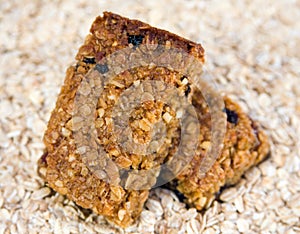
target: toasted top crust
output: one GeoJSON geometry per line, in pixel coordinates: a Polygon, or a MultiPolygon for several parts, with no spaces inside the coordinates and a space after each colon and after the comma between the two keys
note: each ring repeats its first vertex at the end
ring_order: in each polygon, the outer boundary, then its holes
{"type": "Polygon", "coordinates": [[[130,43],[129,36],[141,36],[142,40],[141,41],[137,40],[137,43],[147,44],[145,43],[154,44],[160,44],[165,45],[168,40],[172,47],[183,50],[203,62],[204,62],[204,50],[201,45],[164,30],[156,28],[138,20],[132,20],[110,12],[104,12],[103,17],[98,16],[95,20],[90,29],[91,35],[87,36],[85,44],[80,49],[75,59],[82,61],[84,56],[95,56],[96,62],[102,59],[104,56],[117,50],[129,46],[130,43]]]}

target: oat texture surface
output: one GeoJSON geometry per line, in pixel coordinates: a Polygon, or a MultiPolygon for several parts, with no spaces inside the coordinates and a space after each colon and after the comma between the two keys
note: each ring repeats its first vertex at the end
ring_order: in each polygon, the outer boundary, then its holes
{"type": "Polygon", "coordinates": [[[300,25],[300,2],[279,0],[269,1],[221,1],[217,0],[207,1],[185,0],[125,1],[74,1],[68,0],[46,1],[0,1],[0,108],[0,233],[179,233],[289,233],[300,233],[300,152],[300,25]],[[270,139],[272,155],[266,161],[248,171],[237,185],[223,190],[209,209],[200,213],[194,208],[188,208],[181,202],[175,193],[163,188],[157,188],[151,191],[140,217],[133,226],[123,229],[107,222],[103,217],[80,208],[63,196],[50,190],[37,174],[37,162],[44,149],[42,137],[65,76],[65,69],[73,64],[76,53],[88,32],[91,24],[96,16],[101,15],[103,11],[111,11],[131,18],[135,18],[202,44],[206,52],[206,67],[220,92],[227,94],[241,106],[243,110],[260,123],[270,139]]]}

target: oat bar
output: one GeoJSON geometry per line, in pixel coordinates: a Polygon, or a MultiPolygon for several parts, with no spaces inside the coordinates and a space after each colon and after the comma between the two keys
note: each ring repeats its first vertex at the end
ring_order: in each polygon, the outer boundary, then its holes
{"type": "MultiPolygon", "coordinates": [[[[126,184],[122,186],[114,185],[98,178],[104,174],[108,174],[116,168],[111,162],[105,162],[104,171],[99,169],[91,170],[89,159],[83,158],[81,154],[84,150],[92,155],[93,151],[82,146],[91,144],[83,137],[77,143],[74,133],[83,126],[81,117],[74,115],[74,107],[83,115],[91,112],[90,107],[82,103],[77,103],[76,99],[79,87],[82,87],[82,81],[89,72],[96,72],[100,75],[110,72],[108,64],[102,61],[105,57],[127,47],[131,49],[131,58],[142,49],[141,44],[147,44],[147,48],[156,52],[158,44],[168,47],[172,46],[196,57],[199,62],[204,62],[204,49],[199,45],[163,30],[157,29],[136,20],[131,20],[106,11],[102,17],[97,17],[93,24],[84,44],[80,48],[76,58],[77,64],[68,68],[64,82],[44,136],[46,151],[39,161],[39,173],[51,188],[67,197],[83,208],[88,208],[121,226],[125,227],[131,224],[137,219],[148,196],[148,189],[140,190],[126,189],[126,184]]],[[[116,134],[112,134],[112,126],[111,119],[113,107],[123,91],[138,84],[142,80],[161,80],[173,86],[178,86],[179,92],[187,95],[189,91],[187,80],[178,73],[171,71],[165,67],[152,66],[136,67],[117,75],[109,85],[105,86],[96,106],[94,121],[98,136],[97,143],[101,144],[113,162],[122,168],[145,169],[154,168],[165,161],[175,150],[179,138],[178,125],[174,111],[166,104],[149,100],[137,107],[129,116],[129,125],[132,130],[133,138],[141,144],[150,137],[150,124],[156,124],[160,118],[166,126],[164,141],[157,152],[152,151],[146,156],[124,151],[115,143],[121,141],[116,134]]],[[[131,181],[133,176],[128,175],[125,183],[139,183],[144,181],[131,181]]],[[[124,63],[124,59],[121,54],[116,60],[120,64],[124,63]]],[[[150,178],[152,185],[155,181],[157,174],[150,178]]],[[[118,179],[112,175],[107,175],[113,181],[118,179]]],[[[83,96],[86,90],[82,89],[83,96]]],[[[148,87],[143,87],[144,92],[148,87]]],[[[153,142],[154,148],[157,142],[153,142]]]]}
{"type": "MultiPolygon", "coordinates": [[[[189,166],[176,178],[165,186],[171,189],[175,189],[177,193],[184,195],[184,201],[191,206],[201,210],[210,206],[215,198],[221,187],[231,185],[237,182],[245,171],[265,159],[269,153],[270,147],[266,136],[259,127],[258,123],[249,118],[241,109],[239,106],[227,97],[224,98],[225,105],[224,112],[227,116],[227,127],[222,150],[220,155],[209,171],[202,175],[199,166],[205,155],[207,147],[209,147],[210,143],[209,137],[200,143],[201,153],[195,156],[189,166]]],[[[193,100],[196,106],[201,106],[204,101],[200,93],[195,93],[193,100]]],[[[209,126],[211,120],[203,116],[201,122],[202,126],[209,126]]],[[[204,113],[205,109],[200,112],[204,113]]]]}

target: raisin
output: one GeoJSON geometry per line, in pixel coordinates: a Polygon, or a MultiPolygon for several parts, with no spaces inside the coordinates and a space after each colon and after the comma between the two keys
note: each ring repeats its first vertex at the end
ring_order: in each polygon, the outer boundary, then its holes
{"type": "Polygon", "coordinates": [[[108,66],[106,65],[108,64],[96,64],[95,69],[96,70],[102,74],[107,73],[109,70],[108,66]]]}
{"type": "Polygon", "coordinates": [[[95,64],[96,62],[94,57],[91,58],[85,57],[84,56],[83,61],[84,63],[91,64],[95,64]]]}
{"type": "Polygon", "coordinates": [[[128,35],[128,43],[131,44],[129,43],[133,44],[134,48],[138,46],[142,43],[144,36],[142,35],[128,35]]]}
{"type": "Polygon", "coordinates": [[[226,112],[227,116],[227,121],[231,123],[236,124],[238,123],[238,115],[235,111],[227,109],[226,107],[223,111],[226,112]]]}
{"type": "Polygon", "coordinates": [[[190,52],[193,47],[191,44],[188,44],[187,47],[188,52],[190,52]]]}
{"type": "Polygon", "coordinates": [[[191,91],[191,89],[189,85],[187,85],[187,87],[185,91],[185,96],[189,96],[188,95],[191,91]]]}

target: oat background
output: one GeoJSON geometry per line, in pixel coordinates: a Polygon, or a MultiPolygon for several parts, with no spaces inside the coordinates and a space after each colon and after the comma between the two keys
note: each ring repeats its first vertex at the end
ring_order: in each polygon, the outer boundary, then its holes
{"type": "Polygon", "coordinates": [[[282,0],[226,1],[217,0],[209,1],[160,0],[150,1],[100,1],[92,0],[86,1],[56,0],[52,1],[0,0],[0,233],[173,233],[288,233],[300,233],[300,59],[300,1],[294,0],[286,1],[282,0]],[[65,69],[73,63],[75,54],[88,32],[93,19],[106,10],[112,11],[128,17],[140,19],[150,24],[170,31],[202,44],[206,51],[206,62],[220,92],[226,92],[244,108],[252,117],[260,122],[271,139],[272,149],[272,156],[258,167],[249,171],[237,186],[223,191],[219,199],[205,212],[197,213],[195,209],[187,209],[184,204],[180,203],[174,193],[163,189],[154,189],[137,224],[124,231],[107,223],[103,218],[80,209],[68,200],[44,187],[43,182],[36,174],[37,161],[43,150],[42,137],[64,77],[65,69]]]}

